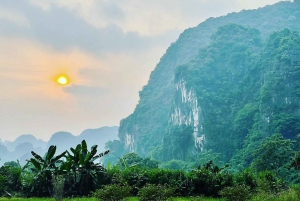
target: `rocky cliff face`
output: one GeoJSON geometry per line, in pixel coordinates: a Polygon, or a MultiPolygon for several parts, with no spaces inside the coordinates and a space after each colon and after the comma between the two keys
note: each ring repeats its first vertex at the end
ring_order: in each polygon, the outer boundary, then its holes
{"type": "Polygon", "coordinates": [[[203,119],[201,107],[199,106],[197,96],[195,91],[193,88],[187,89],[186,85],[186,81],[183,79],[179,79],[181,80],[176,81],[175,86],[176,89],[174,99],[173,108],[171,112],[171,116],[170,121],[171,125],[177,125],[182,126],[180,125],[192,126],[193,130],[193,138],[195,149],[202,151],[204,150],[205,135],[203,132],[203,125],[202,123],[203,119]]]}

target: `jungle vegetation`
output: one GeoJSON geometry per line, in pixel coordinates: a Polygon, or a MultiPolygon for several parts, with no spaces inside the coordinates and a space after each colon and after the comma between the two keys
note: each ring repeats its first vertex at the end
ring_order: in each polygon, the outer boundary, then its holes
{"type": "Polygon", "coordinates": [[[216,166],[212,160],[206,163],[197,166],[193,163],[180,164],[176,163],[164,164],[149,158],[143,158],[135,153],[130,153],[120,158],[117,164],[104,166],[95,161],[106,155],[110,155],[108,151],[98,154],[96,145],[89,148],[84,140],[75,147],[56,155],[56,146],[52,145],[43,157],[34,152],[26,165],[22,167],[18,162],[8,162],[0,168],[0,197],[27,198],[53,198],[58,201],[67,198],[79,198],[85,196],[91,197],[90,200],[152,200],[161,201],[170,199],[177,200],[192,200],[197,201],[202,200],[237,200],[241,201],[266,199],[275,200],[300,200],[300,186],[292,183],[298,183],[299,175],[299,160],[300,150],[296,154],[292,148],[294,141],[282,139],[278,134],[267,138],[252,155],[257,156],[249,168],[239,172],[231,172],[229,163],[223,166],[216,166]],[[274,148],[278,148],[270,154],[274,148]]]}

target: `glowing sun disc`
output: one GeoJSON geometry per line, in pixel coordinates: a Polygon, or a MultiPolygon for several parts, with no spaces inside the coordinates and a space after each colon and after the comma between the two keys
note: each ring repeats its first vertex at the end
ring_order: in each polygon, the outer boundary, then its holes
{"type": "Polygon", "coordinates": [[[68,84],[68,80],[65,76],[62,76],[58,77],[56,81],[57,81],[57,83],[61,85],[65,85],[68,84]]]}

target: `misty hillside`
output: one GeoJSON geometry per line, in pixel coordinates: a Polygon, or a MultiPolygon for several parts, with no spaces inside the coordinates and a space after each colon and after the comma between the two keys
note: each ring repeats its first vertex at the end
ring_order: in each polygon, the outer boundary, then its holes
{"type": "Polygon", "coordinates": [[[30,134],[25,134],[20,136],[13,141],[12,142],[8,141],[4,141],[2,144],[6,146],[8,150],[9,151],[11,152],[15,150],[15,149],[19,144],[28,142],[32,144],[34,148],[35,147],[42,147],[40,148],[45,149],[46,147],[46,142],[40,139],[38,139],[34,136],[30,134]]]}
{"type": "Polygon", "coordinates": [[[33,151],[39,154],[43,155],[48,149],[52,145],[57,145],[57,154],[74,147],[82,141],[82,140],[86,140],[88,146],[98,145],[99,152],[104,151],[105,147],[105,143],[111,140],[118,140],[118,129],[117,125],[112,127],[103,127],[95,129],[90,129],[84,130],[79,136],[75,136],[70,133],[66,132],[58,132],[52,135],[48,142],[38,139],[32,135],[28,134],[19,136],[14,142],[7,141],[0,143],[0,157],[1,159],[0,164],[3,164],[8,161],[13,161],[20,160],[20,164],[25,164],[27,159],[28,161],[32,156],[30,152],[33,151]]]}
{"type": "Polygon", "coordinates": [[[300,130],[299,123],[299,83],[298,64],[299,58],[300,2],[294,2],[280,2],[274,5],[254,10],[244,10],[238,13],[233,13],[217,18],[210,18],[196,27],[185,30],[176,42],[171,45],[163,56],[150,76],[148,83],[139,93],[140,99],[133,113],[120,122],[119,135],[120,141],[109,142],[107,146],[112,151],[109,160],[113,161],[120,155],[130,152],[135,152],[143,156],[150,156],[163,161],[167,161],[172,159],[187,160],[209,152],[219,155],[224,162],[238,157],[246,166],[252,158],[248,155],[254,150],[246,150],[250,143],[253,149],[258,145],[261,140],[276,133],[282,134],[285,138],[295,139],[300,130]]]}

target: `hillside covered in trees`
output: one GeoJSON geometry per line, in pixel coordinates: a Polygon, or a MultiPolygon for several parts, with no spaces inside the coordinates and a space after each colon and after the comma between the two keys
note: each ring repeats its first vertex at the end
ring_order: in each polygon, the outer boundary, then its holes
{"type": "Polygon", "coordinates": [[[119,133],[120,141],[110,141],[105,145],[111,151],[106,161],[117,161],[119,157],[127,153],[132,152],[166,162],[174,160],[183,161],[200,161],[217,156],[217,160],[223,163],[230,162],[233,170],[245,169],[254,159],[253,154],[267,137],[282,140],[296,140],[300,130],[300,35],[300,5],[298,1],[290,2],[286,1],[254,10],[244,10],[238,13],[233,13],[217,18],[210,18],[196,27],[185,30],[176,42],[171,45],[161,59],[151,74],[148,84],[139,92],[140,98],[139,102],[132,114],[120,122],[119,133]]]}

